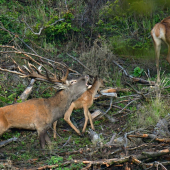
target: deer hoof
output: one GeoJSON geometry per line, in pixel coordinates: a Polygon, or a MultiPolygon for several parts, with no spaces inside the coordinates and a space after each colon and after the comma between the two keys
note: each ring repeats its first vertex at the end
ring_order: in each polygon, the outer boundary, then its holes
{"type": "Polygon", "coordinates": [[[84,133],[83,132],[80,136],[80,137],[84,137],[84,133]]]}

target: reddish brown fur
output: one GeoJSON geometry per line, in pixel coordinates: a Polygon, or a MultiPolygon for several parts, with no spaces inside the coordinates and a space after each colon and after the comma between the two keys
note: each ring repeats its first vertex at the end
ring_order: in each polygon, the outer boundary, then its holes
{"type": "Polygon", "coordinates": [[[71,85],[64,90],[62,90],[56,93],[56,95],[47,99],[42,98],[40,99],[32,99],[22,103],[19,103],[7,106],[0,108],[0,135],[1,135],[10,128],[20,128],[24,129],[37,130],[41,145],[42,148],[46,147],[45,146],[45,142],[50,143],[50,139],[47,134],[47,130],[52,124],[55,121],[59,118],[63,116],[66,111],[69,107],[72,102],[78,98],[81,94],[85,92],[86,88],[86,78],[82,78],[78,79],[77,82],[71,85]]]}
{"type": "MultiPolygon", "coordinates": [[[[84,126],[82,131],[85,132],[85,131],[87,124],[89,118],[91,126],[91,127],[93,130],[95,129],[93,123],[91,115],[88,109],[93,103],[94,96],[96,95],[97,91],[99,88],[103,83],[102,79],[96,78],[91,88],[89,89],[81,95],[82,96],[75,101],[73,102],[72,103],[67,111],[64,116],[65,121],[80,135],[81,135],[80,131],[74,126],[70,120],[71,112],[72,114],[73,109],[78,109],[83,108],[84,110],[85,121],[84,126]]],[[[54,129],[54,138],[56,138],[56,134],[54,129]]],[[[54,125],[53,126],[55,130],[56,123],[56,121],[54,125]]]]}

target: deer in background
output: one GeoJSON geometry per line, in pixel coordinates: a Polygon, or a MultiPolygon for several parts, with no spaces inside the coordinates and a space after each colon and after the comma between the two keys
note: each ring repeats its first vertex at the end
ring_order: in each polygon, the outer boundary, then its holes
{"type": "Polygon", "coordinates": [[[160,76],[159,65],[159,61],[161,46],[161,42],[163,41],[167,44],[168,48],[168,54],[166,59],[169,64],[170,64],[170,17],[168,17],[164,19],[160,22],[156,24],[153,28],[151,32],[151,34],[154,44],[156,56],[156,60],[157,74],[157,83],[158,87],[160,83],[160,76]]]}
{"type": "MultiPolygon", "coordinates": [[[[103,86],[103,80],[96,77],[93,83],[91,88],[90,88],[81,95],[76,101],[72,102],[69,108],[64,115],[64,120],[80,135],[81,135],[80,131],[74,126],[70,120],[71,112],[72,114],[73,109],[78,109],[83,108],[84,110],[85,121],[82,132],[84,133],[85,132],[88,121],[89,118],[91,126],[91,127],[94,131],[95,130],[92,119],[91,114],[88,109],[92,106],[94,98],[100,86],[103,86]]],[[[53,126],[54,132],[54,138],[56,138],[56,126],[57,122],[54,122],[53,126]]]]}
{"type": "MultiPolygon", "coordinates": [[[[47,129],[58,119],[64,116],[65,113],[68,109],[71,103],[80,97],[86,90],[87,86],[88,76],[85,76],[75,80],[67,86],[61,85],[59,86],[63,88],[55,94],[55,96],[46,99],[44,98],[31,99],[24,102],[11,105],[3,107],[0,108],[0,135],[1,135],[6,131],[11,128],[16,128],[33,130],[37,130],[41,147],[44,148],[46,143],[50,144],[52,142],[51,141],[47,134],[47,129]]],[[[49,75],[46,77],[41,74],[40,75],[32,69],[34,69],[38,70],[30,64],[29,67],[30,67],[29,74],[26,74],[25,77],[37,78],[42,80],[43,79],[54,82],[59,82],[66,83],[67,75],[68,75],[68,71],[67,70],[66,76],[59,80],[55,76],[52,78],[49,77],[49,75]]],[[[21,73],[15,71],[14,73],[24,76],[24,72],[25,71],[20,69],[21,73]]],[[[5,69],[0,68],[3,71],[13,72],[12,71],[5,69]]]]}

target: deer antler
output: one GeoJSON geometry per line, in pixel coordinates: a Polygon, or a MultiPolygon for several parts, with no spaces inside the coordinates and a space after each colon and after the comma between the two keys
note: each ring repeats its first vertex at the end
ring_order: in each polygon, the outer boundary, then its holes
{"type": "MultiPolygon", "coordinates": [[[[28,57],[29,58],[24,58],[24,62],[25,61],[28,59],[35,63],[35,64],[40,66],[44,69],[42,70],[40,70],[34,65],[29,62],[25,65],[20,66],[13,58],[9,56],[9,57],[17,67],[17,71],[15,71],[8,69],[3,66],[3,69],[1,66],[0,69],[2,71],[9,72],[14,74],[18,74],[19,76],[23,78],[27,77],[30,78],[35,78],[33,79],[44,81],[51,82],[55,84],[61,88],[63,88],[63,84],[62,86],[61,83],[66,84],[66,81],[69,71],[68,67],[65,76],[62,76],[62,78],[56,78],[61,76],[58,75],[57,77],[56,73],[53,73],[43,65],[31,57],[27,55],[28,57]],[[45,75],[42,73],[43,71],[45,74],[45,75]]],[[[58,70],[62,70],[63,73],[63,70],[61,69],[55,68],[58,70]]],[[[51,65],[48,63],[49,66],[53,65],[51,63],[51,65]]],[[[54,67],[53,68],[54,70],[54,67]]]]}

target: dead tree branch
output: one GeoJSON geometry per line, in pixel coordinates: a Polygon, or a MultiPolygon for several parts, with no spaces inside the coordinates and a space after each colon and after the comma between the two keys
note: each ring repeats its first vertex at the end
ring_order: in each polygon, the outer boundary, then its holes
{"type": "Polygon", "coordinates": [[[155,82],[153,81],[147,81],[143,79],[139,78],[136,78],[131,75],[128,74],[126,70],[115,61],[112,62],[119,67],[123,72],[125,75],[126,76],[130,78],[133,82],[136,82],[147,85],[155,85],[155,82]]]}

